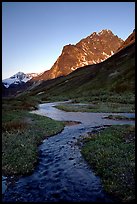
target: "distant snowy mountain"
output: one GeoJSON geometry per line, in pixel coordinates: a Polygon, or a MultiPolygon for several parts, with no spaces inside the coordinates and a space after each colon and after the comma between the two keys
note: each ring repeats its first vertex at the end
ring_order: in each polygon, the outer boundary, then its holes
{"type": "Polygon", "coordinates": [[[22,72],[19,72],[9,78],[2,80],[3,83],[6,88],[10,88],[8,87],[12,85],[16,85],[20,84],[25,83],[30,80],[34,77],[38,76],[40,74],[34,73],[30,73],[26,74],[22,72]]]}

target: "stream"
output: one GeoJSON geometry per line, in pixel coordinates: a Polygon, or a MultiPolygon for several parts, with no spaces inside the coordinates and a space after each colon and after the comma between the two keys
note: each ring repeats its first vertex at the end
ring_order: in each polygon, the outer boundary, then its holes
{"type": "MultiPolygon", "coordinates": [[[[59,121],[73,121],[80,122],[80,124],[72,125],[73,126],[67,125],[62,132],[56,135],[44,140],[38,148],[39,150],[39,157],[38,164],[34,171],[31,175],[23,176],[15,180],[8,185],[9,178],[3,176],[2,181],[2,188],[3,202],[18,202],[16,201],[25,202],[55,202],[60,201],[65,202],[82,202],[80,201],[89,202],[115,202],[115,199],[109,195],[103,190],[100,178],[96,176],[94,171],[90,168],[82,156],[79,148],[76,144],[78,138],[82,135],[86,135],[90,132],[103,126],[121,124],[119,125],[128,124],[135,124],[134,121],[104,119],[105,116],[112,115],[114,113],[97,113],[75,112],[67,112],[59,110],[53,106],[67,102],[56,102],[54,103],[47,103],[39,105],[39,109],[31,112],[37,114],[46,116],[59,121]]],[[[118,115],[123,115],[127,117],[132,117],[136,114],[126,113],[121,113],[118,115]]]]}

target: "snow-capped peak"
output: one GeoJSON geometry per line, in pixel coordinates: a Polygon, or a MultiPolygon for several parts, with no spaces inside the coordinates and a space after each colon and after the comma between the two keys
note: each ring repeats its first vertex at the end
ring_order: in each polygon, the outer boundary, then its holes
{"type": "Polygon", "coordinates": [[[2,81],[5,87],[7,88],[11,85],[14,84],[18,84],[25,83],[34,77],[35,77],[39,74],[34,73],[30,73],[26,74],[22,72],[19,72],[9,78],[5,79],[2,81]]]}
{"type": "Polygon", "coordinates": [[[110,33],[108,34],[112,33],[112,31],[108,29],[105,29],[101,30],[99,33],[98,31],[98,35],[101,35],[105,33],[110,33]]]}

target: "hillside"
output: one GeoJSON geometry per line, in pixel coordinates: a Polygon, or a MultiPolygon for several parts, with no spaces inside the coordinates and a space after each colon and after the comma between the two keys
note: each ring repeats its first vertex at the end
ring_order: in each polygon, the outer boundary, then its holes
{"type": "Polygon", "coordinates": [[[129,36],[121,45],[118,49],[117,51],[119,51],[124,48],[128,46],[133,43],[135,43],[135,28],[133,31],[129,36]]]}
{"type": "Polygon", "coordinates": [[[54,100],[71,99],[69,98],[76,99],[84,99],[89,101],[92,100],[93,96],[106,95],[108,101],[108,95],[112,96],[116,94],[124,95],[125,94],[130,93],[134,94],[135,90],[135,42],[121,50],[105,61],[98,64],[85,66],[85,67],[78,69],[65,77],[59,77],[55,79],[44,81],[39,85],[28,92],[32,96],[37,96],[43,100],[54,100]]]}

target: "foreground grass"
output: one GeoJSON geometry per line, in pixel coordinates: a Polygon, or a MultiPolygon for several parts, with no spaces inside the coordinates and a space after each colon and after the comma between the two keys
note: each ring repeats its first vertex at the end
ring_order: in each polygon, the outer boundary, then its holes
{"type": "Polygon", "coordinates": [[[81,152],[89,164],[101,178],[104,186],[105,190],[111,194],[117,196],[122,201],[133,201],[135,198],[135,126],[121,125],[123,126],[113,126],[105,129],[97,133],[93,133],[89,134],[89,137],[83,140],[83,146],[81,152]]]}
{"type": "MultiPolygon", "coordinates": [[[[54,135],[61,131],[64,127],[64,123],[53,120],[44,116],[40,116],[33,114],[29,113],[26,109],[26,108],[26,104],[24,108],[20,109],[20,106],[14,106],[15,102],[14,99],[11,103],[4,102],[3,106],[2,119],[2,171],[3,175],[20,175],[24,174],[29,173],[35,168],[35,164],[37,163],[38,155],[38,150],[37,146],[41,143],[42,140],[52,135],[54,135]]],[[[29,107],[33,107],[31,103],[30,105],[32,106],[27,107],[27,108],[31,109],[33,109],[29,107]]]]}

